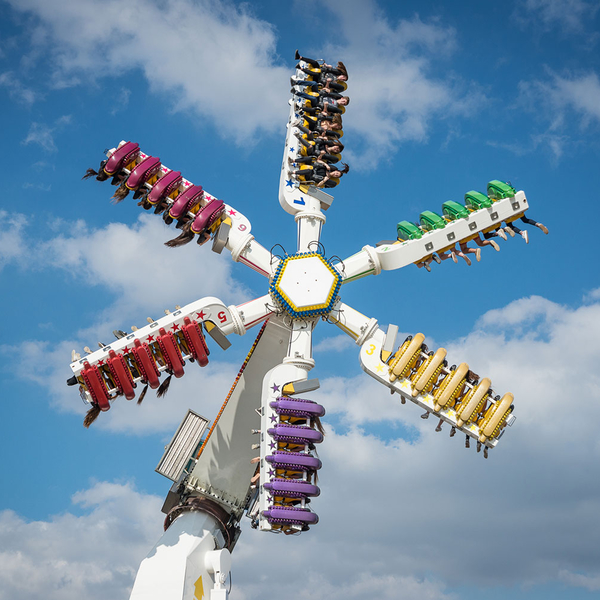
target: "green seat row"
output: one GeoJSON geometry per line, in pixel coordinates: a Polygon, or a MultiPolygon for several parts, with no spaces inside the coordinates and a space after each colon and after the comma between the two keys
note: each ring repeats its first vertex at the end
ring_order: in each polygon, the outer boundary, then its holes
{"type": "Polygon", "coordinates": [[[465,205],[450,200],[442,204],[442,216],[432,211],[427,210],[422,212],[419,217],[419,224],[415,224],[405,220],[397,223],[397,236],[399,241],[407,241],[421,238],[424,232],[445,228],[447,222],[468,217],[469,213],[478,210],[491,207],[494,201],[515,196],[516,191],[510,184],[497,180],[491,180],[487,187],[488,195],[472,190],[465,194],[465,205]]]}

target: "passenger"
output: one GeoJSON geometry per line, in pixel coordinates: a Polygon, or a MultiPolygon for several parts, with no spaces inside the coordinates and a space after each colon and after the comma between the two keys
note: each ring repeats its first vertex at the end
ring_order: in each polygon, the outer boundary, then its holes
{"type": "Polygon", "coordinates": [[[305,164],[310,164],[317,160],[329,163],[335,163],[339,160],[343,147],[341,144],[322,148],[322,146],[316,144],[306,149],[307,155],[289,159],[292,163],[305,164]]]}
{"type": "Polygon", "coordinates": [[[296,177],[302,176],[309,182],[313,182],[318,188],[331,188],[337,186],[337,182],[332,179],[339,179],[349,171],[349,166],[343,162],[344,168],[340,170],[339,168],[330,165],[323,161],[316,160],[312,168],[293,171],[290,173],[296,177]]]}
{"type": "Polygon", "coordinates": [[[301,109],[305,114],[314,115],[321,111],[326,115],[333,114],[338,114],[343,112],[338,106],[347,106],[349,103],[349,97],[343,95],[339,100],[328,96],[322,96],[316,97],[307,95],[310,100],[310,106],[302,106],[301,109]]]}
{"type": "Polygon", "coordinates": [[[441,260],[446,260],[450,258],[452,259],[454,263],[458,263],[456,256],[459,256],[463,258],[470,267],[472,263],[470,259],[466,255],[466,253],[476,253],[476,257],[479,262],[480,258],[480,248],[475,249],[467,247],[465,242],[460,242],[460,250],[456,250],[455,244],[454,244],[439,251],[437,253],[441,260]],[[467,248],[463,247],[463,243],[465,247],[467,248]]]}
{"type": "Polygon", "coordinates": [[[488,240],[493,237],[500,237],[504,240],[506,241],[507,239],[506,233],[504,231],[501,227],[496,227],[498,228],[487,230],[488,231],[483,231],[483,236],[485,240],[488,240]]]}
{"type": "Polygon", "coordinates": [[[483,241],[479,235],[473,237],[473,241],[480,247],[484,247],[490,245],[497,251],[500,251],[500,248],[498,244],[493,240],[485,238],[485,233],[483,241]]]}
{"type": "Polygon", "coordinates": [[[467,241],[459,241],[459,246],[462,251],[457,254],[464,258],[469,266],[471,266],[471,262],[466,256],[466,254],[474,254],[478,263],[481,259],[481,251],[480,247],[476,248],[469,247],[467,241]]]}
{"type": "MultiPolygon", "coordinates": [[[[292,86],[310,87],[315,93],[321,89],[325,89],[336,92],[342,92],[348,89],[347,80],[348,82],[348,75],[344,68],[344,72],[341,72],[337,75],[329,71],[306,69],[297,66],[296,68],[311,76],[312,79],[298,79],[291,76],[290,83],[292,86]]],[[[341,62],[337,64],[344,66],[341,62]]]]}
{"type": "Polygon", "coordinates": [[[320,90],[318,95],[310,94],[306,92],[303,92],[292,89],[293,94],[297,97],[305,99],[311,102],[311,106],[315,106],[321,99],[329,99],[334,100],[339,102],[344,96],[336,92],[320,90]]]}
{"type": "Polygon", "coordinates": [[[341,114],[329,115],[320,113],[314,117],[306,115],[301,119],[299,119],[292,124],[293,127],[297,127],[303,131],[304,131],[303,127],[313,132],[317,132],[328,131],[330,137],[340,137],[342,134],[342,123],[341,114]]]}
{"type": "MultiPolygon", "coordinates": [[[[336,68],[324,62],[325,61],[320,62],[316,60],[301,56],[296,49],[295,56],[296,60],[305,62],[315,69],[319,70],[320,74],[325,73],[331,74],[339,78],[343,77],[346,82],[348,78],[348,72],[343,62],[338,61],[336,68]]],[[[305,69],[299,65],[295,67],[314,76],[315,72],[309,69],[305,69]]]]}
{"type": "Polygon", "coordinates": [[[429,272],[431,272],[430,264],[435,260],[439,265],[441,262],[440,258],[435,254],[433,254],[418,263],[415,263],[418,268],[423,268],[423,267],[429,272]]]}
{"type": "MultiPolygon", "coordinates": [[[[506,221],[506,225],[505,229],[513,238],[515,233],[519,234],[524,239],[527,244],[528,242],[528,233],[526,230],[522,230],[513,224],[516,218],[512,219],[513,220],[506,221]]],[[[523,216],[520,217],[520,220],[527,224],[529,224],[539,228],[546,234],[548,234],[548,229],[541,223],[527,217],[523,216]]]]}
{"type": "Polygon", "coordinates": [[[305,134],[306,134],[306,139],[313,141],[316,137],[323,137],[323,136],[336,139],[340,137],[340,131],[333,128],[333,127],[328,121],[324,121],[320,126],[315,124],[312,129],[309,128],[298,122],[292,125],[297,128],[305,134]]]}
{"type": "Polygon", "coordinates": [[[318,154],[323,151],[324,151],[330,154],[339,154],[344,150],[344,145],[339,141],[335,139],[330,139],[326,137],[316,137],[313,141],[305,139],[303,137],[296,135],[298,141],[313,155],[318,154]]]}

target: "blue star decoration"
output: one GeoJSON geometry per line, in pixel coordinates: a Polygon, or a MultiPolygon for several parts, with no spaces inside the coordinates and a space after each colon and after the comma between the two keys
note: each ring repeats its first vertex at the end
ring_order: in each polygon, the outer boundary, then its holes
{"type": "Polygon", "coordinates": [[[278,385],[274,384],[273,385],[271,388],[273,392],[278,392],[280,388],[278,385]]]}
{"type": "Polygon", "coordinates": [[[291,188],[292,186],[293,188],[293,183],[290,179],[286,180],[286,186],[291,188]]]}
{"type": "Polygon", "coordinates": [[[291,147],[290,148],[290,152],[295,152],[295,148],[291,147]]]}

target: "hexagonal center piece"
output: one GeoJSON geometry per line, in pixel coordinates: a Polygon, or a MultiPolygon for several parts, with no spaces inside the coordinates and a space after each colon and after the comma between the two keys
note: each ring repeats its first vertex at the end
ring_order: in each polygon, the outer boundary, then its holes
{"type": "Polygon", "coordinates": [[[318,253],[304,253],[288,257],[281,262],[276,273],[270,289],[271,294],[280,306],[294,318],[320,315],[328,313],[332,308],[337,296],[341,282],[341,277],[331,264],[318,253]]]}

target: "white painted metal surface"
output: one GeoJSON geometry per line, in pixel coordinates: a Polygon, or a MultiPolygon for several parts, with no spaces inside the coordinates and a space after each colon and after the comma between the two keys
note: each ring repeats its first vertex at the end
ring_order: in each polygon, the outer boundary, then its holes
{"type": "Polygon", "coordinates": [[[209,572],[206,563],[206,556],[220,546],[217,538],[220,534],[217,522],[212,516],[202,512],[186,512],[176,519],[141,564],[129,600],[203,600],[211,598],[210,594],[215,585],[214,572],[209,572]]]}

